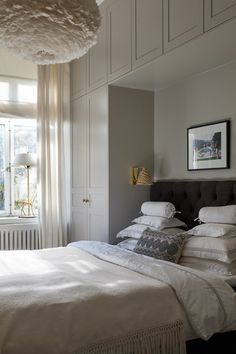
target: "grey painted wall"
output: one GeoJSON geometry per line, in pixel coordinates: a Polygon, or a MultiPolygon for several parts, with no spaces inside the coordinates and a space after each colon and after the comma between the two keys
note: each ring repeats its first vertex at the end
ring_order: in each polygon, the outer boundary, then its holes
{"type": "Polygon", "coordinates": [[[163,90],[155,93],[155,136],[154,143],[155,165],[155,179],[191,179],[236,178],[236,63],[231,63],[226,66],[215,69],[202,74],[163,90]],[[231,168],[226,170],[198,171],[187,171],[187,128],[193,125],[221,120],[227,118],[231,118],[231,168]]]}
{"type": "Polygon", "coordinates": [[[129,184],[129,171],[131,166],[145,166],[153,174],[153,142],[154,133],[153,129],[154,121],[154,94],[149,91],[137,90],[110,86],[109,89],[109,137],[110,141],[109,158],[109,204],[110,220],[109,224],[110,234],[110,241],[114,244],[116,234],[123,228],[130,225],[131,220],[139,214],[141,203],[146,200],[149,200],[150,187],[144,186],[135,186],[129,184]]]}

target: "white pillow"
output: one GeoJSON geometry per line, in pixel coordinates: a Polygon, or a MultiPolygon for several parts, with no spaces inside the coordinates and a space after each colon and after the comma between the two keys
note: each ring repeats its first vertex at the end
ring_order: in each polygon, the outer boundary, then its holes
{"type": "Polygon", "coordinates": [[[196,257],[206,259],[210,259],[219,261],[227,263],[230,263],[236,260],[236,238],[229,238],[223,239],[225,238],[202,237],[194,236],[187,239],[183,248],[182,253],[182,257],[196,257]]]}
{"type": "Polygon", "coordinates": [[[204,207],[200,209],[199,214],[199,220],[205,223],[215,223],[232,224],[236,224],[236,205],[227,205],[229,206],[211,207],[204,207]]]}
{"type": "Polygon", "coordinates": [[[155,228],[159,230],[163,230],[165,228],[186,227],[187,225],[183,222],[176,218],[172,218],[170,219],[162,217],[156,216],[142,216],[133,220],[132,222],[139,224],[144,224],[155,228]]]}
{"type": "MultiPolygon", "coordinates": [[[[134,224],[120,231],[116,236],[118,238],[127,238],[139,239],[144,231],[145,230],[146,230],[148,226],[144,224],[134,224]]],[[[167,228],[163,230],[163,231],[168,234],[172,234],[183,233],[183,230],[182,230],[178,228],[170,228],[172,229],[167,228]]],[[[158,231],[158,229],[154,227],[149,227],[154,231],[158,231]]]]}
{"type": "Polygon", "coordinates": [[[133,238],[129,238],[125,240],[124,240],[117,244],[117,246],[123,249],[124,249],[128,250],[133,251],[134,248],[137,244],[137,239],[133,238]]]}
{"type": "Polygon", "coordinates": [[[225,224],[213,223],[205,223],[207,224],[202,224],[197,226],[192,229],[185,232],[189,235],[197,236],[201,236],[216,237],[214,238],[221,237],[228,238],[232,237],[236,237],[236,225],[225,224]]]}
{"type": "Polygon", "coordinates": [[[207,272],[213,273],[219,275],[226,275],[230,276],[236,274],[236,261],[233,262],[229,264],[213,260],[191,257],[181,257],[179,263],[180,265],[207,272]]]}
{"type": "MultiPolygon", "coordinates": [[[[136,240],[140,238],[145,229],[147,229],[147,225],[139,224],[134,224],[120,231],[116,236],[118,238],[127,238],[127,237],[136,239],[136,240]]],[[[156,228],[152,228],[153,230],[157,230],[156,228]]]]}
{"type": "Polygon", "coordinates": [[[175,215],[176,211],[175,207],[172,203],[168,202],[144,202],[141,207],[141,211],[144,215],[155,216],[159,216],[168,218],[172,218],[175,215]]]}
{"type": "Polygon", "coordinates": [[[185,234],[185,231],[183,229],[172,227],[174,228],[166,228],[161,230],[162,232],[168,234],[172,235],[181,234],[185,234]]]}

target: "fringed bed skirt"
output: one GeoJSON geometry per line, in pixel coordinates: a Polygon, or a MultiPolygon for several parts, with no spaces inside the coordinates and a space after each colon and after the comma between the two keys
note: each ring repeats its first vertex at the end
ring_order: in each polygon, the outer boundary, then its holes
{"type": "Polygon", "coordinates": [[[163,325],[157,328],[147,329],[138,331],[134,333],[119,338],[115,337],[103,342],[101,342],[80,350],[73,354],[184,354],[186,353],[184,333],[184,326],[182,321],[178,321],[171,324],[163,325]]]}

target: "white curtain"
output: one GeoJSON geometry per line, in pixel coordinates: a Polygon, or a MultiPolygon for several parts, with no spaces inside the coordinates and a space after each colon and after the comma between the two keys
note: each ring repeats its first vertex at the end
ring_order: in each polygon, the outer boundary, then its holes
{"type": "Polygon", "coordinates": [[[69,104],[70,100],[69,83],[69,64],[57,64],[53,65],[38,66],[38,158],[38,191],[39,213],[39,228],[41,244],[42,248],[64,246],[67,241],[69,210],[70,203],[68,198],[69,194],[70,151],[70,133],[69,104]]]}

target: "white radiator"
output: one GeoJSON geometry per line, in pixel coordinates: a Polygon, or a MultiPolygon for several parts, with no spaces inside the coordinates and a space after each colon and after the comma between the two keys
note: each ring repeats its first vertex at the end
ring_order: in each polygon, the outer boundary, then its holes
{"type": "Polygon", "coordinates": [[[4,224],[0,225],[0,250],[30,250],[39,249],[39,239],[38,224],[31,224],[4,224]]]}

